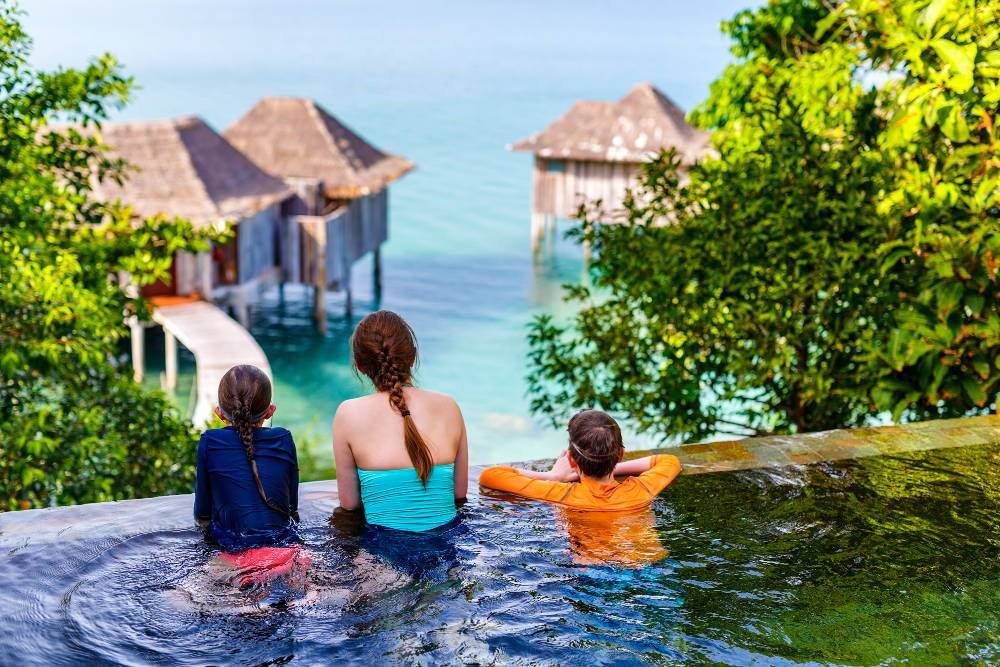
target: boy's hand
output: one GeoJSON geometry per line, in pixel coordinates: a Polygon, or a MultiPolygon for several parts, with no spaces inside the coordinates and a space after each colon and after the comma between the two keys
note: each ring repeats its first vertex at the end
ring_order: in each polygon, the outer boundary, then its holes
{"type": "Polygon", "coordinates": [[[562,482],[574,482],[579,480],[579,474],[574,470],[569,461],[567,451],[564,450],[556,460],[552,468],[547,471],[538,471],[527,469],[514,469],[523,476],[533,479],[537,479],[562,482]]]}
{"type": "Polygon", "coordinates": [[[564,450],[556,460],[550,472],[551,479],[563,482],[573,482],[579,480],[579,475],[571,466],[568,458],[567,451],[564,450]]]}

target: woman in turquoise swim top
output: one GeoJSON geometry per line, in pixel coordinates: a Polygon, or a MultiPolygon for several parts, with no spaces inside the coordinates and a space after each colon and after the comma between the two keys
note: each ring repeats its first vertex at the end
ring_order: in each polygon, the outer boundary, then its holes
{"type": "Polygon", "coordinates": [[[468,446],[464,420],[456,402],[450,396],[414,387],[412,383],[412,371],[417,355],[415,336],[409,326],[398,314],[383,310],[369,315],[359,323],[352,338],[354,366],[372,381],[376,393],[343,402],[339,407],[333,420],[333,438],[340,506],[348,511],[363,508],[367,523],[400,530],[421,532],[446,524],[456,516],[456,501],[465,499],[468,482],[468,446]]]}

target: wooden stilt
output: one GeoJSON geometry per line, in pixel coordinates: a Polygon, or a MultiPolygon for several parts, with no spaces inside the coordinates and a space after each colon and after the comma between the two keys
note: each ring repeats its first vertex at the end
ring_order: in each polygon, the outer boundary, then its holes
{"type": "Polygon", "coordinates": [[[134,376],[135,381],[139,383],[143,382],[145,369],[144,358],[144,328],[141,322],[135,316],[129,319],[129,325],[131,333],[131,351],[134,376]]]}
{"type": "Polygon", "coordinates": [[[373,271],[374,287],[376,298],[381,295],[382,285],[382,272],[380,246],[374,250],[373,257],[373,271]]]}
{"type": "Polygon", "coordinates": [[[171,393],[176,389],[178,372],[178,356],[177,341],[175,336],[170,330],[164,330],[165,340],[165,389],[171,393]]]}
{"type": "Polygon", "coordinates": [[[351,317],[353,310],[353,301],[351,283],[351,266],[348,262],[344,262],[344,268],[343,287],[345,291],[345,313],[347,317],[351,317]]]}
{"type": "Polygon", "coordinates": [[[313,294],[314,298],[314,316],[316,321],[317,329],[322,333],[326,333],[327,329],[326,294],[325,288],[317,285],[314,288],[313,294]]]}
{"type": "Polygon", "coordinates": [[[314,313],[318,329],[322,333],[326,333],[328,329],[326,303],[327,271],[327,228],[325,219],[313,224],[313,230],[317,248],[317,270],[314,297],[314,313]]]}
{"type": "Polygon", "coordinates": [[[249,330],[249,310],[248,299],[245,287],[234,290],[234,308],[237,320],[245,329],[249,330]]]}
{"type": "Polygon", "coordinates": [[[202,252],[197,255],[198,288],[203,299],[212,300],[213,286],[215,282],[211,256],[210,252],[202,252]]]}
{"type": "Polygon", "coordinates": [[[585,264],[589,264],[591,259],[592,254],[591,243],[587,240],[582,241],[583,249],[583,256],[585,264]]]}
{"type": "Polygon", "coordinates": [[[531,219],[531,239],[533,252],[537,253],[540,249],[545,230],[545,215],[537,212],[532,212],[531,219]]]}

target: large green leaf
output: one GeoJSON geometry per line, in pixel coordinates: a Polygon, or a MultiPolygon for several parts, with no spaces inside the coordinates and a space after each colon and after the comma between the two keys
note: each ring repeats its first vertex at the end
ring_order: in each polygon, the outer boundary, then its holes
{"type": "Polygon", "coordinates": [[[929,34],[943,12],[953,4],[953,0],[932,0],[923,13],[920,20],[921,27],[929,34]]]}
{"type": "Polygon", "coordinates": [[[948,86],[955,91],[961,93],[967,92],[973,86],[973,71],[977,51],[977,47],[974,43],[959,45],[947,39],[937,39],[931,42],[932,47],[949,70],[948,86]]]}
{"type": "Polygon", "coordinates": [[[964,377],[961,381],[962,388],[966,395],[975,405],[980,406],[985,405],[988,399],[985,389],[975,378],[969,377],[964,377]]]}

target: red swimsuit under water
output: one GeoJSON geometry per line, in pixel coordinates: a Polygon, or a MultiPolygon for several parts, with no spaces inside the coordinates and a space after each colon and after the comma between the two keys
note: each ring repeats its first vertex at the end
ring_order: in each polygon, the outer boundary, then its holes
{"type": "Polygon", "coordinates": [[[304,574],[311,564],[311,557],[307,551],[298,545],[289,547],[259,547],[236,553],[223,553],[219,555],[223,561],[238,570],[238,579],[240,587],[270,582],[278,577],[289,574],[294,576],[304,574]]]}

